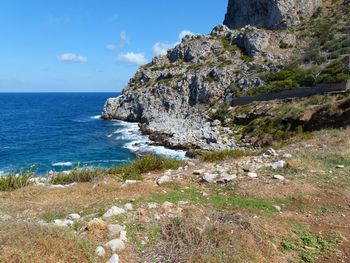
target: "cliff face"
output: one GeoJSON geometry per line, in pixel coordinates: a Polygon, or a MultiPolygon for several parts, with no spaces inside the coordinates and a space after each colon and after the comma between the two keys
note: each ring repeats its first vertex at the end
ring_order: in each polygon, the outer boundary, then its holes
{"type": "Polygon", "coordinates": [[[291,26],[298,25],[303,18],[308,18],[312,16],[322,4],[322,0],[248,0],[250,1],[242,0],[229,0],[228,9],[225,19],[224,24],[233,30],[247,25],[260,26],[270,29],[285,29],[291,26]]]}
{"type": "Polygon", "coordinates": [[[250,27],[234,31],[222,25],[216,27],[210,35],[204,35],[186,36],[179,45],[168,51],[167,55],[154,58],[152,62],[141,67],[125,88],[120,97],[109,99],[106,103],[102,117],[106,119],[117,119],[142,123],[142,130],[163,144],[174,148],[191,149],[220,150],[237,146],[236,141],[229,133],[229,127],[222,127],[220,121],[214,121],[210,118],[212,106],[220,103],[229,102],[232,97],[231,87],[235,86],[240,90],[246,90],[263,84],[257,73],[275,70],[275,65],[287,57],[289,52],[279,47],[280,40],[292,44],[296,41],[294,37],[284,32],[267,33],[263,30],[250,27]]]}
{"type": "MultiPolygon", "coordinates": [[[[314,46],[318,38],[319,24],[325,22],[315,16],[313,20],[294,30],[269,30],[276,28],[284,28],[300,23],[301,16],[308,18],[321,6],[321,0],[254,0],[246,1],[230,0],[225,23],[233,28],[244,26],[235,30],[223,25],[216,26],[209,35],[200,35],[186,36],[179,45],[168,51],[166,55],[154,58],[151,63],[142,66],[124,89],[120,97],[109,99],[106,103],[102,115],[103,119],[116,119],[140,123],[142,131],[164,145],[174,148],[198,150],[220,150],[242,146],[247,146],[246,140],[240,136],[242,127],[231,125],[235,116],[230,115],[228,106],[234,98],[257,90],[287,88],[295,88],[299,83],[294,79],[300,70],[296,67],[286,75],[289,79],[280,79],[270,80],[264,76],[277,72],[294,58],[301,66],[306,60],[305,54],[312,41],[314,46]],[[247,24],[263,25],[265,28],[251,26],[247,24]],[[310,38],[301,37],[302,33],[306,33],[310,38]],[[310,31],[302,32],[306,28],[310,31]]],[[[331,36],[329,39],[338,38],[342,41],[340,52],[345,52],[343,47],[347,43],[347,9],[341,7],[333,12],[340,13],[344,20],[337,36],[331,36]]],[[[320,54],[319,46],[315,57],[314,50],[307,56],[312,63],[319,63],[320,59],[334,43],[328,43],[320,54]]],[[[328,18],[330,25],[334,24],[335,15],[331,14],[328,18]]],[[[323,45],[328,40],[327,34],[333,32],[331,27],[327,32],[322,33],[326,36],[323,45]]],[[[320,74],[314,74],[303,78],[313,79],[320,74]]]]}

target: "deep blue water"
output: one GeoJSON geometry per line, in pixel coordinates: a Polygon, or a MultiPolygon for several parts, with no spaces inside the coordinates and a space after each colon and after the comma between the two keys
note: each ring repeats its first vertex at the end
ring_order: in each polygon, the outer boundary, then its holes
{"type": "Polygon", "coordinates": [[[120,134],[130,134],[130,129],[124,129],[129,126],[123,122],[103,121],[96,117],[101,113],[105,100],[110,97],[114,97],[119,94],[113,93],[0,93],[0,173],[5,173],[35,164],[39,174],[43,174],[50,170],[59,170],[64,169],[58,164],[70,162],[74,165],[79,164],[83,165],[102,166],[106,167],[123,163],[136,157],[125,145],[135,139],[127,136],[120,136],[120,134]]]}

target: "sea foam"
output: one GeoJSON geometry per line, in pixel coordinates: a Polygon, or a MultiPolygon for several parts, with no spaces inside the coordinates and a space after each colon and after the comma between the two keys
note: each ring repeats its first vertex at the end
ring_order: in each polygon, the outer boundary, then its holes
{"type": "Polygon", "coordinates": [[[142,154],[149,153],[153,153],[157,155],[165,156],[180,159],[186,159],[186,151],[168,149],[162,146],[154,146],[148,136],[142,135],[137,123],[131,123],[120,121],[116,121],[115,126],[119,126],[120,128],[114,132],[115,140],[127,141],[123,147],[133,152],[137,152],[142,154]]]}
{"type": "Polygon", "coordinates": [[[73,163],[71,162],[56,162],[58,163],[53,163],[52,166],[55,167],[69,167],[73,166],[73,163]]]}

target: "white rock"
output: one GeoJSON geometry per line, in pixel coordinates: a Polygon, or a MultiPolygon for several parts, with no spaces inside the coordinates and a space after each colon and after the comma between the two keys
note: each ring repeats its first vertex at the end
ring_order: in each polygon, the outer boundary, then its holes
{"type": "Polygon", "coordinates": [[[54,223],[56,226],[65,227],[69,226],[74,224],[75,223],[71,220],[66,220],[68,219],[63,220],[59,219],[57,219],[53,221],[55,222],[54,223]]]}
{"type": "Polygon", "coordinates": [[[125,249],[125,242],[124,244],[123,240],[119,239],[115,239],[110,241],[105,245],[108,247],[112,250],[112,252],[120,251],[125,249]]]}
{"type": "Polygon", "coordinates": [[[133,205],[130,203],[126,203],[128,204],[125,204],[123,208],[125,209],[123,210],[129,211],[133,210],[133,205]]]}
{"type": "Polygon", "coordinates": [[[82,217],[78,214],[74,213],[69,215],[65,218],[68,220],[75,221],[81,218],[82,217]]]}
{"type": "Polygon", "coordinates": [[[292,158],[292,155],[288,153],[285,153],[285,155],[284,153],[282,157],[286,159],[288,159],[292,158]]]}
{"type": "Polygon", "coordinates": [[[118,235],[122,232],[120,231],[124,231],[125,228],[122,226],[118,224],[109,224],[107,227],[109,234],[109,235],[113,236],[118,235]]]}
{"type": "Polygon", "coordinates": [[[127,186],[139,183],[141,181],[135,180],[126,180],[122,185],[121,187],[127,187],[127,186]]]}
{"type": "Polygon", "coordinates": [[[205,173],[202,178],[203,181],[210,183],[215,183],[217,178],[217,175],[216,174],[206,173],[205,173]]]}
{"type": "Polygon", "coordinates": [[[248,177],[253,178],[257,178],[258,176],[256,173],[252,172],[248,172],[247,175],[248,177]]]}
{"type": "Polygon", "coordinates": [[[104,257],[106,254],[106,253],[105,249],[101,246],[100,246],[96,248],[95,253],[96,255],[100,257],[104,257]]]}
{"type": "Polygon", "coordinates": [[[287,163],[283,160],[279,160],[281,161],[278,161],[274,163],[271,164],[271,168],[274,170],[276,170],[280,168],[284,168],[285,167],[287,163]]]}
{"type": "Polygon", "coordinates": [[[119,208],[119,207],[114,206],[108,210],[103,216],[104,218],[108,218],[113,216],[122,215],[120,214],[125,214],[126,212],[123,208],[119,208]]]}
{"type": "Polygon", "coordinates": [[[157,184],[160,185],[167,183],[172,181],[172,178],[171,177],[167,175],[165,175],[161,176],[157,181],[157,184]]]}
{"type": "Polygon", "coordinates": [[[148,203],[148,209],[154,209],[158,208],[158,204],[154,203],[148,203]]]}
{"type": "Polygon", "coordinates": [[[123,241],[127,241],[127,231],[121,231],[120,234],[120,239],[123,241]]]}
{"type": "Polygon", "coordinates": [[[345,168],[345,166],[343,165],[337,165],[336,168],[339,169],[345,168]]]}
{"type": "Polygon", "coordinates": [[[118,255],[117,254],[113,254],[112,256],[107,263],[119,263],[120,261],[120,259],[118,255]]]}
{"type": "Polygon", "coordinates": [[[274,206],[273,207],[279,212],[281,212],[281,207],[276,205],[274,206]]]}
{"type": "Polygon", "coordinates": [[[273,179],[281,180],[281,181],[285,180],[285,177],[281,175],[275,175],[274,174],[273,179]]]}

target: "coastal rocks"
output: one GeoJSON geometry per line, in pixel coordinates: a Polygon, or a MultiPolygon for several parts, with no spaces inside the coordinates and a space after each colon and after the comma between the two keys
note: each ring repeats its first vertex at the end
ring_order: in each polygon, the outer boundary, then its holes
{"type": "Polygon", "coordinates": [[[218,183],[216,184],[227,183],[232,181],[237,177],[235,174],[223,173],[205,173],[203,177],[202,176],[202,181],[209,183],[218,183]]]}
{"type": "Polygon", "coordinates": [[[119,208],[119,207],[114,206],[108,210],[103,216],[103,218],[109,218],[113,216],[122,215],[120,214],[125,214],[126,212],[123,208],[119,208]]]}
{"type": "Polygon", "coordinates": [[[317,10],[318,8],[322,6],[322,0],[252,0],[248,1],[238,0],[229,0],[227,12],[224,23],[228,27],[232,29],[241,28],[247,25],[260,26],[270,29],[283,29],[300,24],[301,20],[310,18],[317,10]]]}

